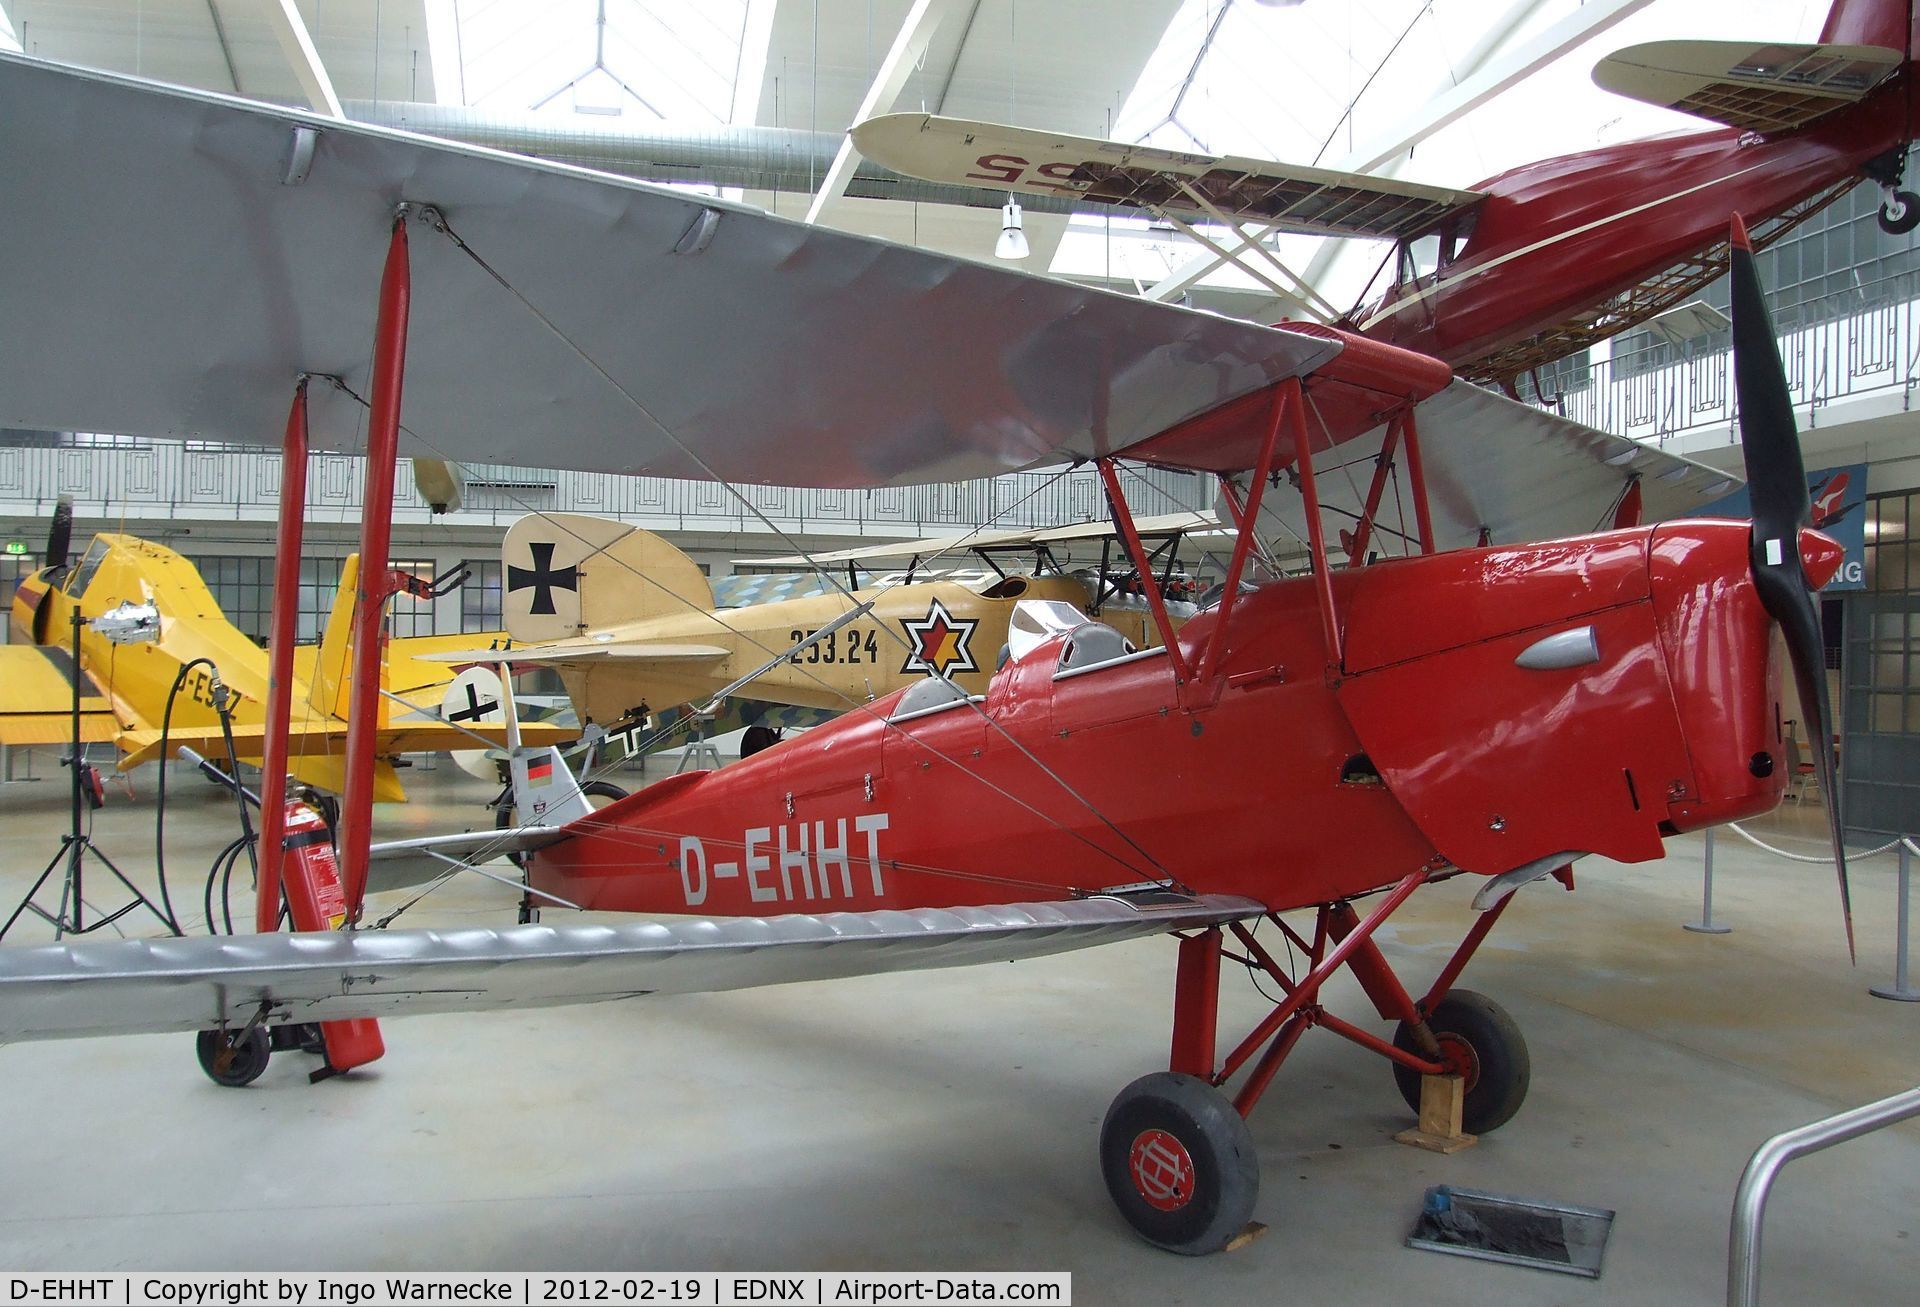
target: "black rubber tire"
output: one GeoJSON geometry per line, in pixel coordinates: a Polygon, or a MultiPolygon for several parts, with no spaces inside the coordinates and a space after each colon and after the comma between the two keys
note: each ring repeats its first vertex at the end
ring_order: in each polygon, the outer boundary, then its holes
{"type": "MultiPolygon", "coordinates": [[[[1530,1055],[1518,1026],[1502,1006],[1478,992],[1455,989],[1442,999],[1428,1016],[1428,1024],[1444,1047],[1451,1042],[1464,1052],[1466,1086],[1462,1114],[1462,1130],[1475,1135],[1490,1133],[1511,1120],[1523,1104],[1530,1084],[1530,1055]]],[[[1399,1092],[1413,1111],[1419,1113],[1422,1075],[1397,1061],[1392,1067],[1399,1092]]],[[[1396,1030],[1394,1046],[1418,1054],[1411,1025],[1403,1021],[1396,1030]]]]}
{"type": "Polygon", "coordinates": [[[265,1027],[254,1026],[243,1031],[202,1030],[196,1036],[196,1052],[203,1071],[216,1083],[226,1087],[242,1087],[253,1082],[265,1071],[271,1055],[271,1039],[265,1027]]]}
{"type": "Polygon", "coordinates": [[[780,742],[782,737],[778,730],[762,725],[755,725],[746,728],[742,735],[739,752],[740,759],[746,759],[780,742]]]}
{"type": "Polygon", "coordinates": [[[1247,1226],[1259,1194],[1259,1165],[1252,1137],[1244,1119],[1220,1092],[1196,1077],[1163,1071],[1143,1077],[1124,1088],[1111,1104],[1101,1128],[1099,1152],[1103,1177],[1119,1212],[1143,1239],[1163,1249],[1192,1257],[1218,1252],[1247,1226]],[[1136,1156],[1152,1168],[1144,1180],[1135,1167],[1136,1156]],[[1185,1158],[1168,1152],[1168,1143],[1177,1144],[1185,1158]]]}
{"type": "Polygon", "coordinates": [[[619,785],[602,780],[592,780],[581,785],[582,792],[586,797],[615,801],[628,797],[629,791],[619,785]]]}
{"type": "Polygon", "coordinates": [[[1891,204],[1883,204],[1877,215],[1878,224],[1885,233],[1892,235],[1905,235],[1920,225],[1920,197],[1910,191],[1901,190],[1896,192],[1891,204]]]}

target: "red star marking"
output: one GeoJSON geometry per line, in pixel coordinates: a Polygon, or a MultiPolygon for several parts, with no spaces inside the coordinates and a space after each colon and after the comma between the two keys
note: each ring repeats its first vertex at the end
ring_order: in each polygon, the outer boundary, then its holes
{"type": "Polygon", "coordinates": [[[974,659],[968,646],[977,626],[977,621],[953,618],[936,598],[930,605],[927,615],[920,619],[906,618],[901,625],[911,641],[911,652],[902,668],[903,673],[924,672],[943,676],[953,671],[968,672],[976,670],[974,659]]]}
{"type": "Polygon", "coordinates": [[[945,651],[946,644],[956,633],[942,614],[935,617],[928,627],[918,632],[919,642],[918,656],[924,661],[937,667],[945,651]]]}

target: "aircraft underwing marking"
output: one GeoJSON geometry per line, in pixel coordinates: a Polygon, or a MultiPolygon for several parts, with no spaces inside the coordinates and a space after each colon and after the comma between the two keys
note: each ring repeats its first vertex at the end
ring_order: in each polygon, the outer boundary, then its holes
{"type": "Polygon", "coordinates": [[[556,544],[550,540],[529,543],[532,567],[527,569],[513,564],[508,567],[508,589],[510,593],[533,587],[535,591],[529,610],[532,615],[555,615],[557,611],[553,595],[555,589],[564,589],[578,594],[579,570],[577,564],[558,569],[552,565],[556,544]]]}

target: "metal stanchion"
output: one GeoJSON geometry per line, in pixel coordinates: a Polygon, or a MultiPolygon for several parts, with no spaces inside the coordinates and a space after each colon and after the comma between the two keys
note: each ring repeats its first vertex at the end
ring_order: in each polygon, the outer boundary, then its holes
{"type": "Polygon", "coordinates": [[[1710,934],[1729,934],[1732,928],[1726,925],[1716,924],[1713,919],[1713,880],[1715,829],[1710,826],[1705,832],[1704,855],[1703,900],[1701,919],[1698,923],[1688,922],[1683,924],[1684,929],[1691,932],[1710,934]]]}
{"type": "Polygon", "coordinates": [[[1911,1002],[1920,1001],[1920,991],[1914,990],[1909,981],[1909,931],[1910,875],[1912,859],[1912,848],[1910,840],[1902,839],[1897,846],[1898,863],[1897,930],[1895,980],[1892,988],[1873,987],[1869,992],[1873,996],[1891,1000],[1911,1002]]]}

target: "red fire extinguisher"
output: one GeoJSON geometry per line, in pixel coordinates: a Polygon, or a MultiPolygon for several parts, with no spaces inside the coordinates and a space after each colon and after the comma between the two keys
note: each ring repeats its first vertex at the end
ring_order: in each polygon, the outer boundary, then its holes
{"type": "MultiPolygon", "coordinates": [[[[290,796],[287,802],[283,886],[295,930],[307,932],[337,929],[345,920],[347,913],[344,890],[329,826],[318,810],[301,799],[290,796]]],[[[326,1054],[326,1068],[312,1077],[318,1079],[376,1061],[385,1051],[377,1019],[361,1018],[319,1023],[326,1054]]]]}

